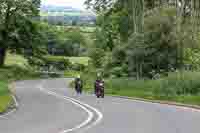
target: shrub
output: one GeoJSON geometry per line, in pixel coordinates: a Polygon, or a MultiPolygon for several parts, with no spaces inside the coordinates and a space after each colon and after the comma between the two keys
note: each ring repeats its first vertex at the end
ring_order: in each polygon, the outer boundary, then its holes
{"type": "Polygon", "coordinates": [[[102,49],[98,48],[94,48],[90,51],[89,55],[92,60],[92,64],[97,68],[101,68],[103,65],[105,55],[105,51],[102,49]]]}
{"type": "Polygon", "coordinates": [[[122,77],[127,75],[123,72],[123,68],[121,67],[114,67],[111,72],[111,74],[115,77],[122,77]]]}

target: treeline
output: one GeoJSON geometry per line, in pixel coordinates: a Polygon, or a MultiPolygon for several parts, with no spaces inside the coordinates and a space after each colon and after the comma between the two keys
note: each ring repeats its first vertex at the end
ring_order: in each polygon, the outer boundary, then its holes
{"type": "Polygon", "coordinates": [[[200,68],[199,55],[200,55],[199,48],[200,38],[199,34],[200,10],[200,6],[198,2],[194,0],[185,0],[181,1],[177,0],[128,0],[109,1],[101,0],[87,0],[86,3],[89,7],[93,8],[98,14],[96,31],[94,35],[95,39],[94,48],[91,49],[90,56],[93,60],[93,66],[107,75],[105,76],[124,77],[136,77],[137,79],[144,78],[153,78],[157,73],[167,75],[168,72],[185,69],[190,70],[197,70],[200,68]],[[91,3],[96,3],[95,5],[91,3]]]}

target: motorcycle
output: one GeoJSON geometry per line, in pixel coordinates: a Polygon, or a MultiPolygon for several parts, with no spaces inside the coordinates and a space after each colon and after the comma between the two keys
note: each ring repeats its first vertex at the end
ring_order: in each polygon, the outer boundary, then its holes
{"type": "Polygon", "coordinates": [[[99,97],[104,98],[104,82],[102,81],[98,82],[96,84],[96,94],[97,98],[101,98],[99,97]]]}
{"type": "Polygon", "coordinates": [[[79,94],[83,93],[82,92],[82,81],[80,80],[78,81],[77,81],[76,85],[75,89],[76,87],[76,92],[79,94]]]}

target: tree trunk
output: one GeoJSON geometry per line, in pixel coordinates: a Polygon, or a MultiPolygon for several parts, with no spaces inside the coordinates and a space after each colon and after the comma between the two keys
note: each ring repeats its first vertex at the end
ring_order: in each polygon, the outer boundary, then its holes
{"type": "Polygon", "coordinates": [[[0,66],[1,68],[4,64],[6,55],[6,49],[2,47],[0,47],[0,66]]]}

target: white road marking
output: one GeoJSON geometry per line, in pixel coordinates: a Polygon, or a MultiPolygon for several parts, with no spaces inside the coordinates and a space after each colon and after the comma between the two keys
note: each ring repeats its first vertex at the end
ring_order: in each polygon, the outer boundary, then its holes
{"type": "Polygon", "coordinates": [[[115,96],[113,97],[112,95],[110,96],[116,99],[120,99],[121,103],[123,101],[128,101],[128,102],[132,101],[133,103],[133,101],[137,103],[149,104],[154,105],[159,105],[171,108],[174,108],[178,110],[183,111],[195,112],[200,113],[200,109],[193,108],[191,107],[187,107],[176,105],[171,104],[169,103],[170,104],[161,103],[157,102],[145,101],[138,99],[124,98],[126,97],[122,98],[124,97],[119,97],[115,96]]]}
{"type": "Polygon", "coordinates": [[[14,99],[15,105],[18,109],[18,107],[19,105],[15,96],[13,94],[12,97],[14,99]]]}
{"type": "Polygon", "coordinates": [[[16,111],[16,109],[14,109],[9,112],[3,115],[0,115],[0,118],[5,118],[16,111]]]}
{"type": "MultiPolygon", "coordinates": [[[[81,107],[82,109],[88,113],[88,119],[79,125],[71,129],[69,129],[59,132],[62,133],[66,133],[78,130],[79,129],[84,128],[84,130],[91,128],[99,123],[103,118],[103,117],[102,113],[95,108],[87,104],[81,102],[73,98],[65,96],[60,95],[52,91],[50,91],[46,89],[41,86],[40,87],[39,86],[40,90],[46,93],[57,97],[58,98],[59,98],[70,101],[71,102],[77,106],[81,107]],[[94,116],[94,114],[86,108],[89,108],[95,112],[97,113],[98,117],[98,118],[95,122],[90,125],[87,126],[87,123],[88,125],[90,121],[91,122],[94,116]]],[[[82,130],[83,132],[83,129],[82,130]]]]}
{"type": "MultiPolygon", "coordinates": [[[[4,118],[4,119],[11,114],[17,111],[17,109],[15,109],[17,108],[13,109],[5,114],[4,115],[0,115],[0,118],[4,118]]],[[[16,107],[18,107],[19,105],[15,97],[15,96],[12,95],[12,97],[15,103],[16,107]]]]}
{"type": "Polygon", "coordinates": [[[103,118],[103,115],[100,111],[93,107],[87,104],[81,102],[75,99],[69,97],[70,99],[78,103],[80,103],[80,104],[85,106],[86,107],[92,109],[95,113],[96,111],[97,116],[98,114],[98,119],[93,123],[82,130],[82,132],[91,128],[95,126],[100,123],[103,118]]]}

